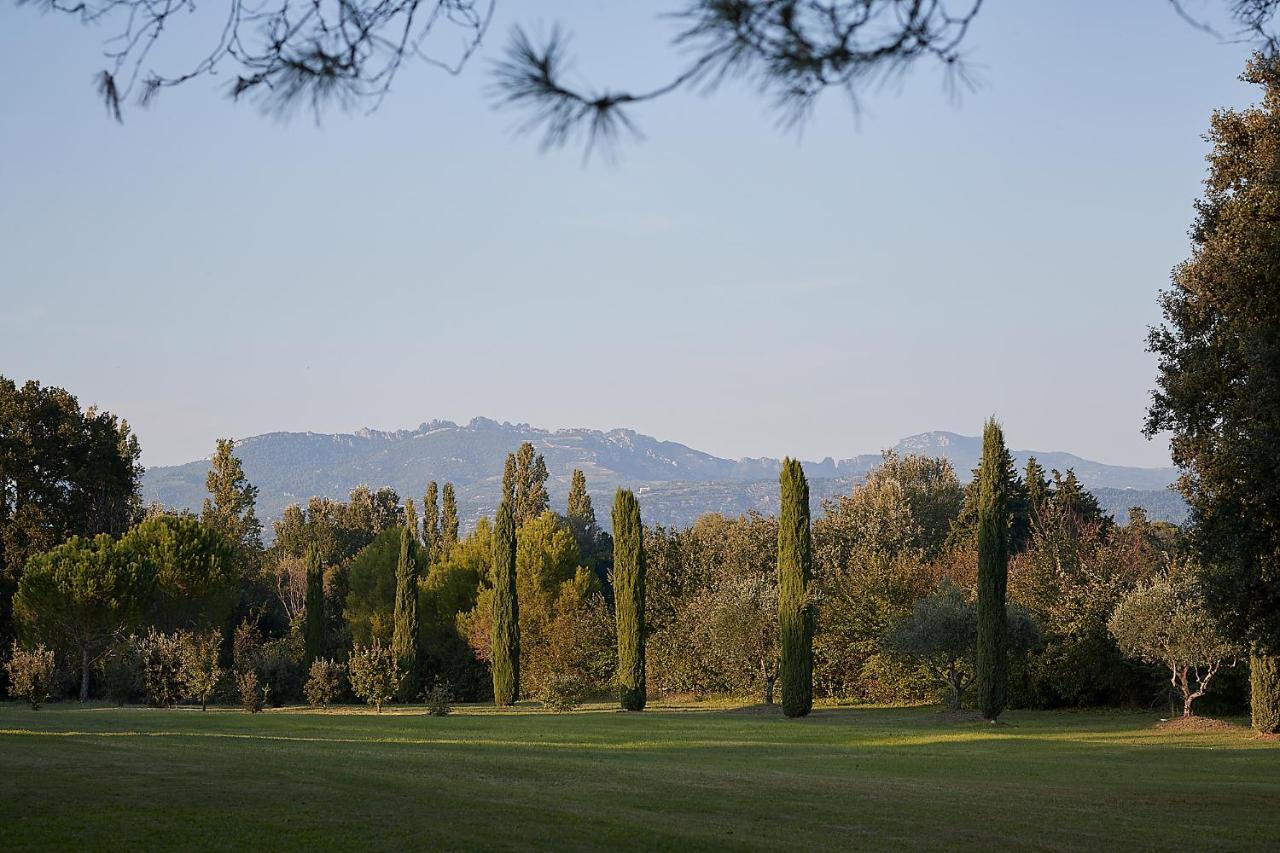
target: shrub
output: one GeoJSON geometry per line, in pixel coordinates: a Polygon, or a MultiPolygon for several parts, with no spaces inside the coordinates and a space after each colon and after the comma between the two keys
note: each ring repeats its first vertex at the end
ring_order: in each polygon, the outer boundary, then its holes
{"type": "Polygon", "coordinates": [[[343,666],[331,659],[318,658],[311,663],[308,679],[303,689],[307,700],[312,707],[327,708],[340,695],[343,666]]]}
{"type": "Polygon", "coordinates": [[[5,666],[9,679],[9,693],[13,698],[23,700],[29,703],[33,709],[38,709],[42,703],[49,698],[54,681],[56,669],[54,652],[41,644],[30,650],[21,648],[15,640],[10,657],[5,666]]]}
{"type": "Polygon", "coordinates": [[[107,699],[121,707],[142,692],[141,674],[134,639],[130,637],[114,646],[101,660],[99,666],[102,686],[107,699]]]}
{"type": "Polygon", "coordinates": [[[452,690],[450,683],[437,677],[432,687],[425,692],[424,698],[429,715],[440,717],[446,716],[451,712],[452,690]]]}
{"type": "Polygon", "coordinates": [[[261,712],[265,703],[268,688],[264,685],[259,675],[262,653],[260,634],[255,624],[246,619],[236,627],[233,636],[233,668],[236,687],[244,709],[251,713],[261,712]]]}
{"type": "Polygon", "coordinates": [[[253,669],[243,672],[237,672],[235,678],[237,690],[240,697],[243,708],[252,714],[261,712],[265,705],[267,694],[267,688],[261,684],[257,673],[253,669]]]}
{"type": "Polygon", "coordinates": [[[134,640],[142,687],[149,704],[155,707],[166,708],[172,707],[183,694],[183,647],[184,637],[180,633],[166,634],[151,628],[147,634],[134,640]]]}
{"type": "Polygon", "coordinates": [[[200,701],[202,710],[206,710],[209,696],[215,691],[225,672],[219,665],[219,658],[222,636],[220,631],[215,630],[207,633],[191,633],[183,635],[181,645],[181,682],[189,697],[200,701]]]}
{"type": "Polygon", "coordinates": [[[399,684],[399,670],[391,648],[382,645],[376,638],[370,646],[358,646],[353,649],[348,665],[348,676],[352,689],[356,696],[372,706],[380,713],[382,705],[393,697],[399,684]]]}
{"type": "Polygon", "coordinates": [[[557,674],[547,679],[539,691],[538,698],[543,706],[558,713],[570,712],[580,706],[586,698],[586,687],[580,678],[569,674],[557,674]]]}
{"type": "Polygon", "coordinates": [[[304,650],[297,637],[287,637],[266,642],[260,646],[258,671],[267,693],[268,700],[273,707],[279,707],[287,701],[296,701],[302,698],[305,676],[302,661],[304,650]]]}

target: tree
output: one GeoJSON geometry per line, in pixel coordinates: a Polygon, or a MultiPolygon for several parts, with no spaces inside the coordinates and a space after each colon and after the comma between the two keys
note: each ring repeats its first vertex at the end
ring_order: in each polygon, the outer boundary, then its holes
{"type": "Polygon", "coordinates": [[[520,634],[516,568],[516,531],[511,505],[504,500],[498,508],[493,535],[493,620],[491,650],[491,665],[495,703],[500,706],[516,704],[520,693],[520,634]]]}
{"type": "Polygon", "coordinates": [[[241,576],[236,560],[236,547],[224,535],[208,527],[192,516],[180,515],[153,515],[121,536],[115,547],[127,559],[144,563],[152,586],[145,616],[150,623],[163,630],[223,628],[227,624],[240,591],[241,576]]]}
{"type": "Polygon", "coordinates": [[[572,475],[566,510],[566,518],[584,562],[593,569],[608,596],[612,569],[612,540],[598,525],[592,501],[587,491],[585,476],[580,469],[575,469],[572,475]]]}
{"type": "Polygon", "coordinates": [[[380,713],[382,705],[394,696],[400,682],[400,674],[393,651],[376,640],[370,646],[357,646],[352,650],[347,667],[349,681],[356,696],[372,706],[380,713]]]}
{"type": "Polygon", "coordinates": [[[304,633],[305,643],[304,667],[309,668],[312,662],[324,655],[326,643],[326,625],[325,602],[323,583],[323,569],[318,548],[313,546],[308,549],[306,557],[306,588],[304,633]]]}
{"type": "Polygon", "coordinates": [[[56,668],[56,657],[54,651],[40,644],[31,649],[24,649],[15,641],[12,646],[10,655],[4,666],[8,676],[10,697],[28,702],[34,711],[50,697],[54,683],[56,668]]]}
{"type": "Polygon", "coordinates": [[[434,481],[430,481],[427,485],[423,500],[423,541],[427,551],[427,563],[434,563],[441,555],[441,543],[440,516],[438,502],[438,484],[434,481]]]}
{"type": "Polygon", "coordinates": [[[549,507],[549,498],[546,485],[549,476],[543,456],[537,453],[531,442],[523,442],[515,454],[509,454],[504,470],[504,497],[509,491],[514,521],[517,527],[547,511],[549,507]]]}
{"type": "Polygon", "coordinates": [[[401,533],[400,552],[396,572],[396,588],[393,637],[391,646],[401,677],[398,692],[402,702],[410,702],[417,696],[419,685],[419,621],[417,607],[419,594],[417,557],[413,533],[406,526],[401,533]]]}
{"type": "Polygon", "coordinates": [[[647,693],[645,662],[645,566],[643,542],[644,534],[638,502],[631,491],[619,488],[616,494],[612,514],[614,537],[614,584],[618,650],[617,677],[621,706],[624,710],[639,711],[644,709],[647,693]]]}
{"type": "Polygon", "coordinates": [[[346,568],[346,593],[343,602],[343,617],[354,642],[367,646],[376,640],[387,646],[391,645],[394,632],[394,616],[396,589],[396,577],[401,541],[400,528],[393,528],[382,532],[353,558],[346,568]]]}
{"type": "Polygon", "coordinates": [[[187,632],[181,635],[181,680],[189,697],[200,701],[202,711],[206,710],[209,697],[213,694],[225,673],[219,662],[223,636],[221,631],[216,630],[207,632],[187,632]]]}
{"type": "MultiPolygon", "coordinates": [[[[981,0],[880,0],[795,2],[791,0],[671,0],[664,15],[683,22],[672,47],[681,65],[671,77],[648,89],[575,88],[568,80],[567,34],[557,25],[538,45],[517,25],[496,75],[503,102],[530,111],[529,125],[544,130],[544,145],[560,144],[579,130],[591,141],[612,141],[620,132],[636,130],[628,108],[677,92],[706,91],[731,78],[748,80],[791,124],[806,116],[821,93],[834,88],[854,100],[863,88],[900,75],[923,61],[937,65],[952,85],[968,83],[963,43],[982,6],[981,0]]],[[[234,0],[213,19],[218,34],[172,71],[161,73],[150,56],[151,47],[171,28],[179,8],[136,0],[50,0],[45,7],[95,23],[114,22],[107,66],[95,80],[110,115],[121,120],[124,102],[134,95],[146,106],[163,90],[219,73],[232,80],[229,96],[255,100],[263,110],[284,115],[301,106],[320,114],[324,108],[375,105],[390,92],[399,69],[415,58],[457,75],[485,41],[498,0],[354,0],[331,7],[286,0],[266,10],[247,0],[234,0]],[[430,49],[437,39],[457,46],[443,55],[430,49]]],[[[1226,7],[1233,24],[1270,48],[1275,42],[1269,26],[1277,10],[1271,0],[1232,0],[1226,7]]],[[[1169,0],[1179,14],[1191,21],[1179,0],[1169,0]]]]}
{"type": "Polygon", "coordinates": [[[1109,622],[1110,631],[1125,652],[1148,662],[1163,665],[1169,669],[1171,684],[1183,698],[1183,717],[1193,716],[1193,702],[1207,692],[1212,680],[1226,662],[1241,653],[1242,647],[1226,638],[1217,621],[1208,610],[1202,589],[1192,567],[1175,563],[1170,569],[1135,589],[1120,602],[1109,622]]]}
{"type": "Polygon", "coordinates": [[[808,484],[799,461],[787,457],[783,462],[780,477],[780,507],[778,525],[778,556],[777,560],[779,619],[781,646],[780,669],[783,711],[789,717],[805,716],[811,711],[813,698],[813,653],[814,613],[810,585],[812,573],[812,557],[808,484]]]}
{"type": "Polygon", "coordinates": [[[234,442],[230,439],[218,439],[205,486],[211,497],[204,500],[200,520],[212,529],[221,533],[238,546],[247,566],[261,549],[261,524],[255,516],[255,506],[258,490],[246,478],[241,461],[234,453],[234,442]]]}
{"type": "MultiPolygon", "coordinates": [[[[1245,110],[1219,110],[1211,117],[1209,168],[1193,228],[1191,257],[1173,270],[1172,286],[1160,295],[1163,323],[1149,333],[1148,348],[1158,357],[1158,378],[1145,428],[1149,437],[1168,430],[1174,462],[1183,472],[1177,486],[1191,506],[1192,545],[1209,570],[1205,587],[1211,605],[1231,636],[1250,645],[1252,671],[1271,674],[1280,669],[1280,526],[1280,471],[1277,467],[1276,436],[1280,434],[1280,386],[1276,381],[1280,352],[1280,180],[1273,163],[1280,141],[1280,59],[1272,53],[1253,57],[1241,78],[1263,88],[1261,103],[1245,110]]],[[[1255,679],[1255,728],[1280,732],[1280,693],[1268,695],[1268,685],[1277,685],[1277,678],[1255,679]]]]}
{"type": "Polygon", "coordinates": [[[338,698],[341,687],[341,678],[345,667],[332,659],[320,658],[312,662],[308,672],[308,676],[304,689],[304,694],[309,704],[313,707],[326,708],[338,698]]]}
{"type": "Polygon", "coordinates": [[[411,533],[416,542],[418,535],[418,521],[416,511],[412,499],[406,499],[404,505],[404,525],[411,533]]]}
{"type": "Polygon", "coordinates": [[[91,671],[98,655],[105,650],[111,639],[125,632],[145,611],[154,587],[153,567],[128,549],[119,548],[109,535],[102,534],[91,540],[73,537],[64,544],[30,558],[14,599],[14,610],[22,636],[30,640],[72,648],[80,667],[80,700],[89,700],[91,671]]]}
{"type": "Polygon", "coordinates": [[[585,476],[581,469],[573,469],[567,501],[566,516],[574,530],[575,538],[582,539],[578,529],[586,530],[597,525],[597,521],[591,499],[587,492],[585,476]]]}
{"type": "Polygon", "coordinates": [[[979,707],[985,719],[995,721],[1005,706],[1008,678],[1008,658],[1006,592],[1008,574],[1010,521],[1008,508],[1011,461],[999,424],[993,418],[987,421],[984,430],[982,457],[979,469],[978,528],[978,572],[976,678],[979,707]]]}
{"type": "Polygon", "coordinates": [[[459,540],[459,520],[455,488],[452,482],[446,482],[443,487],[442,494],[442,503],[440,527],[440,549],[446,555],[459,540]]]}

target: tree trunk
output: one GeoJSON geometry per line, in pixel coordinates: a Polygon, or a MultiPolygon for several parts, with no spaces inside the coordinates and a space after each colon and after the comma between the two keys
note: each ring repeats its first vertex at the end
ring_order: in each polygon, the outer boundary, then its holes
{"type": "Polygon", "coordinates": [[[766,705],[772,705],[774,702],[774,685],[776,676],[765,676],[765,689],[764,700],[766,705]]]}
{"type": "Polygon", "coordinates": [[[90,687],[90,671],[91,665],[89,649],[87,645],[82,646],[82,671],[80,691],[80,701],[83,703],[89,701],[90,687]]]}

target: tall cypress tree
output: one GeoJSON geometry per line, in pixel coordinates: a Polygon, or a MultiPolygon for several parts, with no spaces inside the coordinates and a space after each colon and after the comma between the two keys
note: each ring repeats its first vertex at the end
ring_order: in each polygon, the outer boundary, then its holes
{"type": "Polygon", "coordinates": [[[1011,459],[1005,445],[1002,430],[993,417],[985,424],[981,462],[979,467],[978,526],[978,570],[976,676],[978,704],[985,720],[995,721],[1005,706],[1008,674],[1006,595],[1009,554],[1009,500],[1011,459]]]}
{"type": "Polygon", "coordinates": [[[457,508],[455,488],[451,482],[447,482],[443,485],[440,530],[440,546],[441,556],[446,555],[458,540],[459,530],[459,520],[457,508]]]}
{"type": "Polygon", "coordinates": [[[404,526],[410,531],[416,542],[418,534],[418,519],[414,503],[412,499],[406,499],[404,505],[404,526]]]}
{"type": "Polygon", "coordinates": [[[643,545],[643,531],[639,505],[632,491],[619,488],[616,493],[612,512],[614,536],[614,585],[618,651],[617,674],[622,709],[640,712],[645,706],[647,690],[645,659],[645,561],[643,545]]]}
{"type": "Polygon", "coordinates": [[[493,611],[493,632],[491,644],[491,666],[495,701],[496,705],[514,705],[519,698],[520,688],[520,647],[519,612],[516,579],[516,531],[511,505],[504,500],[498,508],[493,535],[493,580],[494,584],[493,611]]]}
{"type": "Polygon", "coordinates": [[[439,557],[439,522],[438,499],[438,487],[436,481],[430,481],[427,485],[423,500],[422,540],[426,549],[426,560],[429,565],[439,557]]]}
{"type": "Polygon", "coordinates": [[[407,525],[401,529],[400,553],[396,571],[396,586],[392,646],[392,652],[400,672],[400,681],[397,692],[401,702],[408,702],[416,698],[419,688],[419,623],[417,611],[418,589],[418,573],[416,547],[416,536],[407,525]]]}
{"type": "Polygon", "coordinates": [[[783,462],[780,477],[780,504],[777,563],[780,637],[781,643],[780,673],[783,711],[789,718],[807,715],[812,709],[812,643],[814,628],[814,613],[809,589],[812,567],[809,490],[800,461],[787,458],[783,462]]]}
{"type": "Polygon", "coordinates": [[[326,626],[325,603],[323,584],[323,573],[318,546],[312,545],[307,548],[305,556],[306,570],[306,591],[304,619],[305,666],[308,670],[312,662],[324,655],[326,640],[326,626]]]}

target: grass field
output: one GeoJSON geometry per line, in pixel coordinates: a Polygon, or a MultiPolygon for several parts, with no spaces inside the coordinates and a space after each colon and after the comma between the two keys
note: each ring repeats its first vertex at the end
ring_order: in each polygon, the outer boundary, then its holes
{"type": "Polygon", "coordinates": [[[1280,744],[1258,740],[1242,727],[1189,731],[1156,730],[1151,714],[1011,712],[1000,727],[927,709],[821,709],[805,720],[790,720],[748,709],[655,709],[639,714],[589,710],[563,715],[464,707],[445,719],[407,713],[273,711],[256,716],[230,711],[119,709],[65,704],[35,711],[0,703],[0,848],[404,849],[425,848],[802,848],[860,847],[1099,849],[1275,849],[1280,843],[1280,744]]]}

